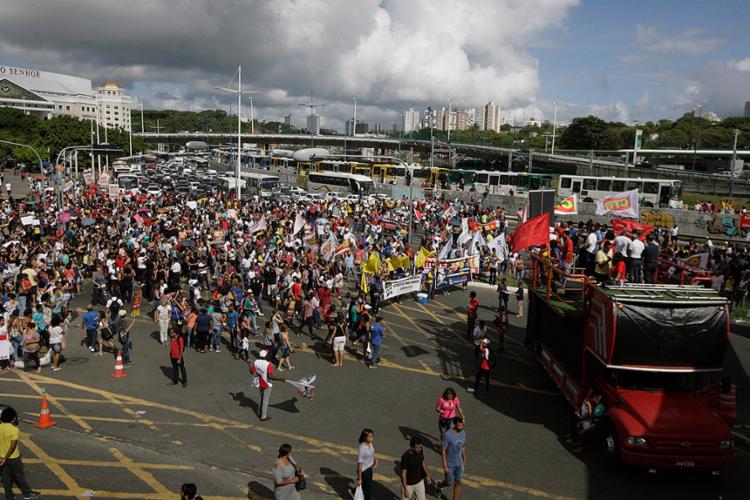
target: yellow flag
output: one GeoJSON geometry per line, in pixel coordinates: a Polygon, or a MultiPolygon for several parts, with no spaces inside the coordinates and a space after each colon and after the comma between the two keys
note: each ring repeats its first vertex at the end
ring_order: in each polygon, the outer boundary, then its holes
{"type": "Polygon", "coordinates": [[[366,274],[365,272],[362,272],[361,277],[361,282],[360,286],[363,293],[367,294],[368,292],[366,274]]]}
{"type": "Polygon", "coordinates": [[[370,253],[367,261],[364,266],[364,271],[370,274],[378,274],[380,270],[381,263],[377,252],[374,251],[370,253]]]}
{"type": "Polygon", "coordinates": [[[433,251],[429,251],[422,247],[419,252],[415,258],[415,268],[421,268],[425,266],[426,260],[430,257],[434,256],[435,252],[433,251]]]}

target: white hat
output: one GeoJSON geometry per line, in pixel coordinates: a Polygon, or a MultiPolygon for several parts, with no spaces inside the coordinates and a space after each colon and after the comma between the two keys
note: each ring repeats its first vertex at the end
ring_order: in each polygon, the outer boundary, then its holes
{"type": "Polygon", "coordinates": [[[258,357],[261,359],[263,359],[268,355],[269,351],[265,349],[263,349],[258,353],[258,357]]]}
{"type": "Polygon", "coordinates": [[[370,310],[371,308],[372,307],[368,304],[365,304],[364,307],[365,310],[370,310]]]}
{"type": "Polygon", "coordinates": [[[487,344],[491,343],[490,342],[490,339],[486,338],[484,338],[483,340],[482,338],[482,343],[487,344]]]}
{"type": "Polygon", "coordinates": [[[125,309],[120,309],[119,314],[119,316],[123,317],[126,316],[127,312],[125,309]]]}

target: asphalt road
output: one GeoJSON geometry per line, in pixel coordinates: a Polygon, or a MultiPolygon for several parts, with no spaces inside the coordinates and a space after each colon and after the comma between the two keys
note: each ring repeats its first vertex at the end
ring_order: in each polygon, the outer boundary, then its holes
{"type": "MultiPolygon", "coordinates": [[[[17,371],[0,373],[0,403],[14,405],[22,416],[22,446],[29,481],[49,498],[92,496],[99,498],[172,498],[182,482],[196,482],[204,498],[268,498],[272,496],[271,468],[280,444],[291,443],[294,455],[309,476],[304,498],[346,498],[355,475],[357,438],[362,427],[374,428],[375,447],[381,462],[375,474],[377,499],[395,498],[400,491],[395,464],[414,434],[423,438],[427,463],[436,477],[440,477],[435,401],[445,387],[454,387],[461,398],[467,418],[468,456],[464,498],[747,498],[746,472],[750,469],[750,455],[741,449],[737,466],[717,478],[693,472],[649,474],[641,470],[613,470],[603,462],[601,453],[592,449],[576,457],[562,441],[568,429],[569,407],[522,344],[524,320],[511,317],[512,327],[488,396],[467,394],[465,377],[471,374],[472,347],[463,338],[465,330],[464,311],[469,292],[456,291],[422,306],[410,298],[384,308],[386,335],[383,367],[368,369],[348,351],[343,368],[331,367],[326,349],[306,336],[292,338],[298,347],[291,360],[297,369],[282,374],[294,379],[315,372],[318,376],[315,400],[304,399],[289,384],[275,383],[269,421],[261,423],[254,414],[259,397],[244,362],[232,359],[226,349],[219,353],[186,352],[189,387],[170,386],[168,351],[156,341],[156,325],[145,317],[135,319],[133,361],[126,378],[112,379],[113,357],[95,357],[80,345],[79,319],[74,322],[68,340],[67,361],[58,373],[45,368],[41,375],[17,371]],[[43,431],[33,427],[39,413],[41,388],[46,389],[56,426],[43,431]]],[[[494,291],[478,288],[481,320],[493,318],[494,291]]],[[[86,299],[79,297],[74,306],[82,309],[86,299]]]]}

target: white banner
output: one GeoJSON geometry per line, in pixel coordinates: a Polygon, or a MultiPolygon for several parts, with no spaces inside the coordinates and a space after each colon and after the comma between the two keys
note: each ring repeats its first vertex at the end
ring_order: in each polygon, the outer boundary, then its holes
{"type": "Polygon", "coordinates": [[[304,227],[306,222],[302,215],[298,212],[296,215],[294,224],[293,233],[291,234],[295,235],[304,227]]]}
{"type": "Polygon", "coordinates": [[[337,244],[335,236],[331,233],[329,237],[320,247],[320,252],[326,261],[330,261],[333,257],[337,244]]]}
{"type": "Polygon", "coordinates": [[[396,280],[388,281],[384,281],[384,288],[383,299],[386,300],[401,295],[414,292],[419,292],[421,289],[421,275],[416,275],[396,280]]]}
{"type": "Polygon", "coordinates": [[[110,175],[105,173],[104,173],[100,175],[98,182],[99,185],[103,187],[108,185],[110,180],[110,175]]]}
{"type": "Polygon", "coordinates": [[[618,193],[604,199],[597,201],[596,215],[611,215],[619,217],[639,218],[639,191],[636,189],[618,193]]]}

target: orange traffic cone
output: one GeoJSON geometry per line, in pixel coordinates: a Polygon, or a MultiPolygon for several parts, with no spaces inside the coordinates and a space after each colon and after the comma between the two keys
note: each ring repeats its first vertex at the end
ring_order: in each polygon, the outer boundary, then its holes
{"type": "Polygon", "coordinates": [[[41,429],[46,429],[57,424],[52,419],[48,405],[46,395],[46,391],[47,390],[43,389],[42,396],[42,406],[40,411],[40,415],[38,423],[34,426],[41,429]]]}
{"type": "Polygon", "coordinates": [[[112,373],[112,377],[119,378],[126,377],[127,373],[124,369],[122,358],[121,351],[118,351],[117,355],[116,362],[114,369],[112,373]]]}

